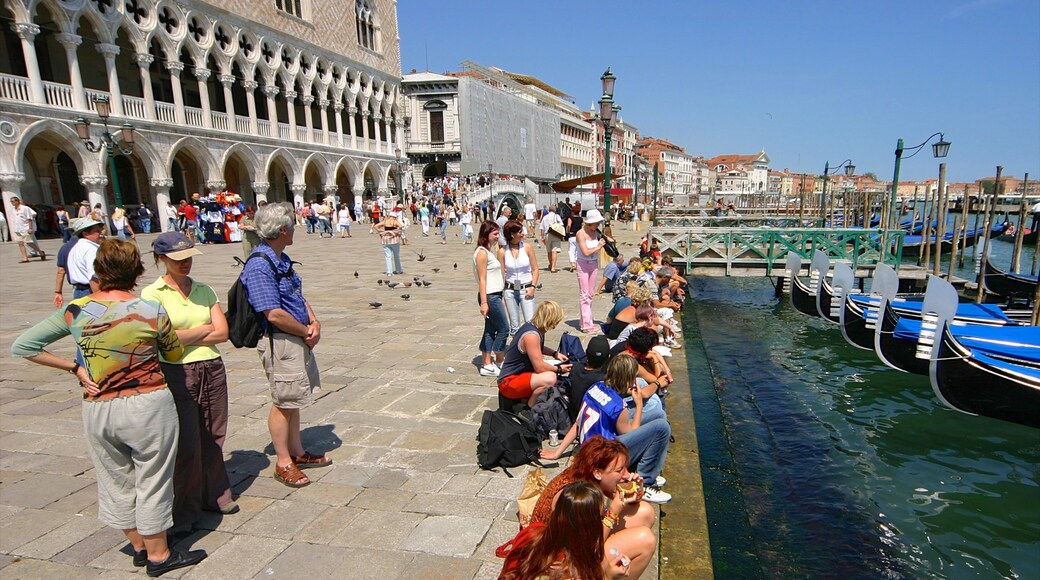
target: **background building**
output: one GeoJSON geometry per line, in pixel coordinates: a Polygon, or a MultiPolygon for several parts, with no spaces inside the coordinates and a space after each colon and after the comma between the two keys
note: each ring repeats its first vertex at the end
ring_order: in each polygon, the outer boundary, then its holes
{"type": "Polygon", "coordinates": [[[89,121],[95,142],[101,129],[95,100],[107,97],[111,102],[110,127],[133,124],[135,139],[132,155],[115,155],[115,169],[125,206],[147,203],[154,209],[197,193],[230,189],[250,204],[259,199],[300,201],[334,194],[346,199],[387,190],[393,178],[395,151],[403,141],[404,124],[399,104],[400,61],[396,6],[393,0],[131,0],[116,2],[89,0],[4,0],[0,24],[0,100],[0,182],[7,211],[12,194],[41,206],[67,205],[83,200],[108,206],[115,201],[107,153],[87,151],[73,127],[78,117],[89,121]]]}

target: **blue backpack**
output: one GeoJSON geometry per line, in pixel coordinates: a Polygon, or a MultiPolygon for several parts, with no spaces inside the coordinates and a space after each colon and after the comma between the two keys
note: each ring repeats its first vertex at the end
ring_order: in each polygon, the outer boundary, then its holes
{"type": "Polygon", "coordinates": [[[573,335],[568,332],[564,332],[560,340],[558,351],[564,354],[568,357],[568,361],[574,365],[584,365],[587,361],[587,356],[579,338],[573,335]]]}

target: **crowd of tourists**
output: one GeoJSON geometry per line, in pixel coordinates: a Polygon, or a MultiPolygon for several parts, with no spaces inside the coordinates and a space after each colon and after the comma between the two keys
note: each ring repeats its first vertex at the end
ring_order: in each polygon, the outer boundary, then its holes
{"type": "MultiPolygon", "coordinates": [[[[508,205],[495,210],[466,200],[443,184],[404,204],[376,200],[367,211],[318,201],[306,213],[286,202],[247,207],[238,218],[246,259],[240,279],[252,310],[262,315],[263,334],[256,348],[270,387],[268,425],[274,451],[274,479],[295,489],[311,483],[304,470],[331,465],[330,457],[305,450],[300,435],[300,411],[321,387],[313,350],[321,338],[321,324],[304,296],[302,282],[286,252],[298,228],[314,216],[319,236],[330,232],[324,222],[343,219],[368,223],[384,244],[387,275],[403,274],[399,247],[415,218],[424,230],[447,224],[462,227],[462,243],[474,243],[473,265],[479,311],[484,320],[479,375],[495,378],[500,395],[530,412],[549,389],[565,385],[571,426],[557,446],[542,452],[545,459],[557,459],[578,444],[571,466],[550,484],[526,536],[518,537],[502,571],[505,578],[526,578],[531,570],[601,571],[584,577],[639,577],[655,548],[651,503],[669,502],[662,475],[671,433],[663,401],[672,378],[661,343],[677,347],[675,315],[681,307],[685,283],[649,245],[628,262],[620,255],[605,261],[607,282],[599,283],[601,256],[613,242],[601,211],[566,202],[539,210],[529,203],[515,219],[508,205]],[[579,289],[578,317],[588,359],[576,367],[566,355],[545,345],[545,335],[564,322],[564,308],[555,301],[535,302],[542,275],[552,272],[565,243],[579,289]],[[594,295],[607,291],[616,302],[606,320],[595,321],[591,306],[594,295]],[[539,267],[537,246],[546,246],[550,268],[539,267]],[[637,492],[621,492],[619,486],[635,485],[637,492]]],[[[202,561],[206,552],[176,548],[207,510],[230,516],[239,511],[223,459],[229,414],[227,374],[218,348],[229,339],[230,329],[213,288],[191,276],[194,257],[201,255],[197,215],[184,210],[184,224],[153,239],[152,251],[159,276],[135,295],[144,271],[137,242],[104,235],[111,225],[91,214],[69,219],[69,239],[58,252],[53,315],[21,334],[12,345],[13,355],[73,374],[83,390],[83,426],[97,475],[99,520],[124,532],[132,547],[132,562],[154,577],[202,561]],[[70,335],[78,346],[72,359],[49,353],[46,346],[70,335]],[[73,285],[72,300],[64,302],[64,283],[73,285]]]]}

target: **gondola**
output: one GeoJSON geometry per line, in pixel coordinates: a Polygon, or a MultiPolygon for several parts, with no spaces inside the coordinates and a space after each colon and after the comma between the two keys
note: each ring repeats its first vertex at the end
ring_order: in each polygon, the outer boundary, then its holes
{"type": "MultiPolygon", "coordinates": [[[[1010,319],[996,305],[959,304],[956,292],[949,283],[935,283],[942,278],[930,276],[928,289],[923,302],[914,305],[914,315],[902,315],[895,310],[890,294],[882,297],[874,340],[874,349],[882,362],[895,369],[914,374],[928,375],[928,359],[921,357],[919,349],[920,336],[922,332],[924,313],[930,313],[945,320],[955,320],[958,324],[956,332],[970,336],[976,328],[1018,326],[1017,322],[1010,319]]],[[[977,333],[986,333],[982,329],[977,333]]]]}
{"type": "Polygon", "coordinates": [[[989,292],[1007,298],[1023,298],[1032,299],[1037,291],[1038,277],[1004,272],[992,264],[991,260],[986,260],[984,281],[985,289],[989,292]]]}
{"type": "Polygon", "coordinates": [[[989,335],[984,337],[959,338],[955,328],[944,320],[939,320],[936,344],[931,351],[928,372],[933,390],[939,399],[948,407],[970,414],[984,416],[1040,429],[1040,365],[1037,355],[1040,350],[1040,328],[1030,327],[1011,329],[989,329],[989,335]],[[1002,339],[1010,334],[1014,332],[1014,340],[1002,339]]]}
{"type": "Polygon", "coordinates": [[[818,316],[815,293],[819,290],[819,281],[817,281],[817,287],[812,289],[800,279],[799,274],[801,267],[801,257],[792,252],[788,254],[787,261],[786,277],[790,281],[791,289],[791,302],[795,309],[804,314],[812,316],[818,316]]]}
{"type": "MultiPolygon", "coordinates": [[[[1039,231],[1027,230],[1023,237],[1023,244],[1035,244],[1039,231]]],[[[1014,242],[1016,237],[1015,233],[1005,233],[995,237],[999,240],[1007,242],[1014,242]]]]}

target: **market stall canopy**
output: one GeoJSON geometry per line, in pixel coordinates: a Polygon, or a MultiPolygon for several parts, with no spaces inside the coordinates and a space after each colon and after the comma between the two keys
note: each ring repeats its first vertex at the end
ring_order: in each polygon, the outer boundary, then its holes
{"type": "MultiPolygon", "coordinates": [[[[579,178],[558,182],[552,185],[552,189],[561,193],[567,193],[572,191],[578,187],[584,185],[593,185],[598,184],[602,185],[604,178],[605,172],[586,176],[579,178]]],[[[611,171],[611,180],[619,179],[624,174],[618,174],[611,171]]]]}

